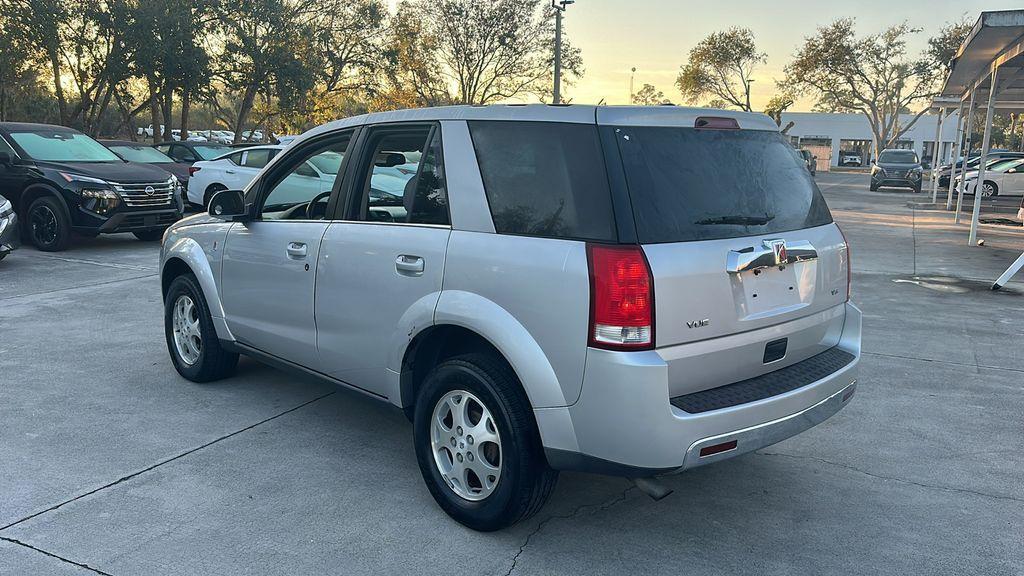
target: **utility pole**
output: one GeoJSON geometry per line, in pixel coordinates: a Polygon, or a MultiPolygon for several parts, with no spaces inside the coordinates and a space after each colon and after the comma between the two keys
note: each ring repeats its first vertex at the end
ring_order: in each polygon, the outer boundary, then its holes
{"type": "Polygon", "coordinates": [[[560,88],[561,82],[562,24],[562,16],[568,5],[573,4],[576,0],[551,0],[551,6],[556,10],[555,14],[556,18],[555,39],[554,70],[553,104],[561,104],[561,92],[560,88]]]}

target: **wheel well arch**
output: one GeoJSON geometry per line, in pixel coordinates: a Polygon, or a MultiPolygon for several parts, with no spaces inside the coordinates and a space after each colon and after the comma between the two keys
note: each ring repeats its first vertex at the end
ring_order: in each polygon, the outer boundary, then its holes
{"type": "Polygon", "coordinates": [[[185,274],[194,274],[194,272],[188,264],[183,259],[175,257],[170,257],[165,263],[161,272],[161,292],[163,297],[165,297],[174,279],[179,276],[185,274]]]}
{"type": "Polygon", "coordinates": [[[218,182],[214,182],[207,186],[204,192],[203,200],[204,202],[204,206],[208,206],[213,194],[220,191],[226,190],[229,188],[224,185],[218,182]]]}
{"type": "Polygon", "coordinates": [[[38,198],[49,196],[57,199],[67,215],[68,210],[64,199],[58,191],[51,186],[41,183],[29,185],[20,196],[19,205],[15,209],[23,214],[38,198]]]}
{"type": "Polygon", "coordinates": [[[436,365],[450,358],[469,353],[485,353],[503,363],[515,375],[515,370],[501,351],[482,335],[468,328],[452,324],[443,324],[429,327],[416,335],[407,347],[402,360],[400,378],[400,402],[404,412],[411,422],[418,391],[426,377],[436,365]]]}

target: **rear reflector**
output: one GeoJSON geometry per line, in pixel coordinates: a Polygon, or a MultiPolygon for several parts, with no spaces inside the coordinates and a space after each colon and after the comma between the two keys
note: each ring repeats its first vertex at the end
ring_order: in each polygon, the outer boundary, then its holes
{"type": "Polygon", "coordinates": [[[641,247],[637,245],[611,246],[607,245],[588,245],[588,258],[590,269],[591,299],[591,316],[589,330],[589,345],[598,348],[621,350],[651,349],[654,343],[653,298],[653,284],[648,263],[641,247]]]}
{"type": "Polygon", "coordinates": [[[705,116],[703,117],[698,117],[695,122],[695,128],[702,129],[716,129],[739,130],[740,127],[736,119],[724,117],[715,117],[705,116]]]}
{"type": "Polygon", "coordinates": [[[736,448],[738,444],[737,440],[731,440],[731,441],[706,447],[700,449],[699,453],[699,457],[703,458],[704,457],[725,452],[730,451],[736,448]]]}

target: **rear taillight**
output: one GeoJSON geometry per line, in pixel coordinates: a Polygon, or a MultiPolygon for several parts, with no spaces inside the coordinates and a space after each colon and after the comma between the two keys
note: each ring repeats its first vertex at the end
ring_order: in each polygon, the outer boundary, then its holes
{"type": "Polygon", "coordinates": [[[620,246],[588,245],[588,255],[591,289],[591,314],[589,330],[589,345],[598,348],[621,350],[633,350],[654,348],[654,321],[653,282],[646,258],[641,248],[636,245],[620,246]]]}
{"type": "Polygon", "coordinates": [[[190,166],[188,170],[189,170],[189,173],[190,177],[194,175],[197,172],[201,170],[201,168],[200,167],[190,166]]]}
{"type": "Polygon", "coordinates": [[[847,285],[846,300],[849,301],[851,294],[852,268],[850,246],[841,228],[837,223],[837,228],[841,233],[845,247],[845,253],[847,272],[847,285]]]}

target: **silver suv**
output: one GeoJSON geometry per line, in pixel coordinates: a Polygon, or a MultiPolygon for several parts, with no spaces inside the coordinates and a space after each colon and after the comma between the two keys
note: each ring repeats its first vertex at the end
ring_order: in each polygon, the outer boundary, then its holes
{"type": "Polygon", "coordinates": [[[167,344],[175,369],[190,381],[208,381],[231,375],[240,354],[321,378],[402,408],[413,423],[415,449],[424,480],[437,503],[456,520],[477,530],[496,530],[531,516],[550,496],[560,469],[628,476],[652,493],[660,484],[650,478],[722,460],[778,442],[822,422],[842,408],[853,395],[860,352],[861,314],[849,301],[849,256],[846,242],[800,156],[766,115],[681,108],[503,105],[408,110],[359,116],[324,125],[303,135],[262,170],[245,191],[220,191],[205,214],[180,221],[166,233],[160,258],[167,344]]]}

